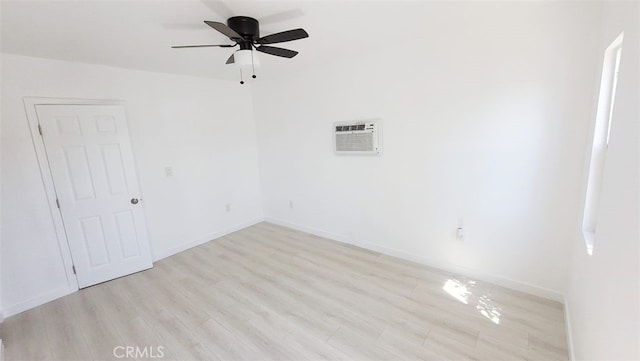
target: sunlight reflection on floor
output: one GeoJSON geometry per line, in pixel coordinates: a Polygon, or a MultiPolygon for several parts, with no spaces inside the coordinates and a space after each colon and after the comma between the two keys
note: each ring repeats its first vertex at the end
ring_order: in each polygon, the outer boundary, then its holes
{"type": "MultiPolygon", "coordinates": [[[[443,290],[463,304],[469,304],[473,295],[472,289],[476,286],[476,281],[470,280],[464,282],[454,279],[448,279],[443,286],[443,290]]],[[[478,296],[476,308],[482,315],[494,323],[499,324],[502,309],[495,304],[488,294],[482,294],[478,296]]]]}

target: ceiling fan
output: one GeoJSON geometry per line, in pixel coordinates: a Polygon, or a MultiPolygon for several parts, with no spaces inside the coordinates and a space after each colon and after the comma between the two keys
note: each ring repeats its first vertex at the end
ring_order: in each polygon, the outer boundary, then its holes
{"type": "MultiPolygon", "coordinates": [[[[260,37],[258,20],[245,16],[235,16],[227,19],[227,24],[213,21],[204,21],[205,24],[216,30],[229,38],[234,44],[194,45],[171,46],[176,49],[182,48],[220,47],[229,48],[239,46],[239,50],[236,51],[227,59],[226,64],[232,64],[236,63],[242,67],[249,65],[254,69],[255,63],[252,50],[254,49],[260,52],[286,58],[292,58],[298,54],[297,51],[266,45],[291,41],[306,38],[310,35],[302,28],[284,31],[262,37],[260,37]]],[[[244,84],[241,71],[241,84],[244,84]]],[[[253,78],[257,78],[254,71],[253,78]]]]}

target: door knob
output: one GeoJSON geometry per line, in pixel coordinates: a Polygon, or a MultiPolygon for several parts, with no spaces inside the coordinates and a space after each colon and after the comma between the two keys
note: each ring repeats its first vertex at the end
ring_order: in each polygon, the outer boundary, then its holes
{"type": "Polygon", "coordinates": [[[139,199],[135,198],[132,198],[130,202],[135,205],[139,203],[139,199]]]}

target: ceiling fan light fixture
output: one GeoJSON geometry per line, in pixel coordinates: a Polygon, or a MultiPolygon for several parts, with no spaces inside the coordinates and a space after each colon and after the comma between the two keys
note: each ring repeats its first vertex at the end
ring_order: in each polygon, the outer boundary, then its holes
{"type": "Polygon", "coordinates": [[[252,50],[244,49],[246,50],[239,50],[235,51],[234,56],[234,64],[242,69],[253,69],[259,67],[260,63],[258,55],[256,51],[252,50]]]}

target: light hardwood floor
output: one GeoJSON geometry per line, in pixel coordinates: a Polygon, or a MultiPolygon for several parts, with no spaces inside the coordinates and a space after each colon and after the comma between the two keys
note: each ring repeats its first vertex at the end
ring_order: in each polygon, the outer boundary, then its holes
{"type": "MultiPolygon", "coordinates": [[[[202,360],[514,360],[568,360],[562,304],[554,302],[271,224],[261,223],[157,262],[153,269],[91,287],[7,319],[0,327],[0,334],[6,345],[6,360],[73,359],[113,359],[116,346],[136,346],[159,357],[160,346],[165,359],[202,360]]],[[[115,354],[123,355],[122,347],[115,354]]]]}

